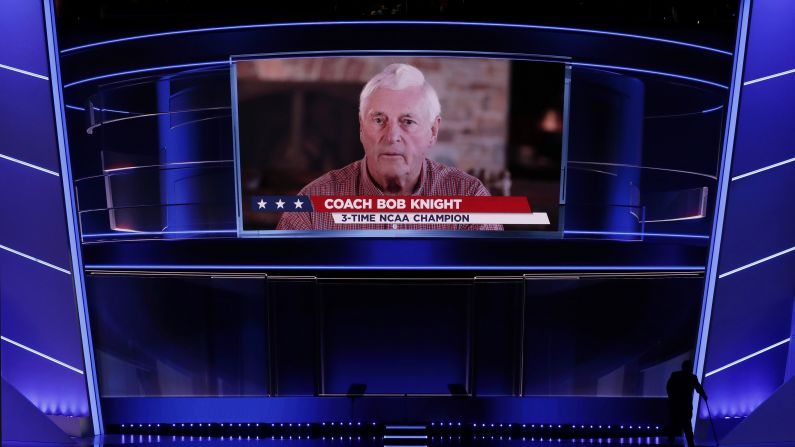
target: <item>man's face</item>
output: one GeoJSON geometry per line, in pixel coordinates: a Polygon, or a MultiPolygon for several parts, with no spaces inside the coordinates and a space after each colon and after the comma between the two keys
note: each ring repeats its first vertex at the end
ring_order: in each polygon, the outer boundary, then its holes
{"type": "Polygon", "coordinates": [[[422,98],[421,87],[412,87],[402,90],[376,89],[365,104],[360,123],[360,138],[365,151],[369,174],[388,192],[396,192],[392,186],[397,185],[403,187],[407,181],[416,181],[418,177],[428,150],[436,141],[440,119],[436,117],[429,117],[429,111],[422,98]]]}

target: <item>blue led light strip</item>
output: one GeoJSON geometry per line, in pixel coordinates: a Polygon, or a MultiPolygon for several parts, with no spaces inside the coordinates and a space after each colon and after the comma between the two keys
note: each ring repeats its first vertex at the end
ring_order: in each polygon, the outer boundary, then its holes
{"type": "MultiPolygon", "coordinates": [[[[155,72],[174,69],[185,68],[207,67],[228,65],[233,62],[229,60],[222,61],[213,61],[163,66],[145,68],[120,72],[106,74],[79,80],[64,85],[64,89],[91,82],[115,77],[155,72]]],[[[615,70],[620,70],[666,77],[685,80],[704,84],[723,89],[729,89],[724,85],[703,79],[666,72],[636,68],[621,66],[597,64],[574,62],[569,62],[569,65],[593,68],[601,68],[615,70]]],[[[294,55],[306,55],[314,53],[312,52],[303,52],[299,53],[290,53],[294,55]]],[[[374,51],[368,53],[389,53],[389,51],[374,51]]],[[[455,57],[455,52],[449,52],[451,57],[455,57]]],[[[333,53],[346,53],[343,51],[336,51],[333,53]]]]}
{"type": "Polygon", "coordinates": [[[316,26],[361,25],[377,26],[394,25],[438,25],[484,27],[492,27],[536,30],[569,32],[635,39],[675,45],[731,56],[732,52],[701,45],[661,38],[625,33],[597,30],[566,27],[523,24],[514,24],[479,22],[418,21],[338,21],[336,22],[306,22],[263,24],[246,25],[219,27],[213,27],[148,34],[108,40],[74,47],[62,50],[60,54],[66,54],[85,49],[112,44],[152,38],[199,33],[287,27],[316,26]]]}
{"type": "Polygon", "coordinates": [[[642,69],[619,66],[577,62],[572,62],[571,65],[576,66],[595,68],[613,69],[655,75],[670,77],[706,84],[723,89],[728,89],[728,87],[722,84],[698,78],[653,70],[642,69]]]}
{"type": "Polygon", "coordinates": [[[427,435],[386,435],[382,437],[385,439],[428,439],[427,435]]]}
{"type": "Polygon", "coordinates": [[[599,231],[573,230],[565,230],[563,234],[586,235],[602,235],[633,236],[640,236],[661,237],[682,238],[705,239],[709,239],[708,235],[687,234],[665,233],[641,232],[621,232],[599,231]]]}
{"type": "Polygon", "coordinates": [[[4,336],[0,336],[0,339],[8,343],[18,347],[22,349],[37,355],[45,359],[64,367],[80,374],[84,375],[83,371],[68,364],[45,354],[16,341],[10,339],[4,336]]]}
{"type": "Polygon", "coordinates": [[[303,57],[332,57],[342,55],[358,55],[369,56],[375,54],[404,54],[412,56],[421,55],[429,55],[452,56],[462,58],[469,58],[496,57],[513,58],[532,61],[542,61],[547,62],[551,59],[558,61],[569,61],[573,57],[549,54],[484,51],[442,50],[435,50],[427,49],[394,49],[366,50],[350,49],[298,51],[257,53],[236,55],[232,57],[234,62],[265,58],[302,56],[303,57]]]}
{"type": "Polygon", "coordinates": [[[719,106],[708,109],[700,111],[705,114],[708,113],[722,109],[725,106],[721,105],[719,106]]]}
{"type": "Polygon", "coordinates": [[[53,108],[51,117],[56,129],[56,141],[60,164],[64,211],[70,258],[70,266],[76,272],[72,276],[73,294],[79,325],[86,381],[86,389],[91,418],[92,430],[95,436],[103,434],[104,423],[99,398],[99,389],[94,358],[94,347],[91,336],[91,330],[88,315],[88,307],[84,284],[84,274],[80,239],[78,234],[79,230],[79,222],[75,207],[76,201],[67,136],[66,125],[57,37],[55,26],[56,20],[55,15],[54,0],[43,0],[43,14],[46,36],[51,91],[53,108]]]}
{"type": "Polygon", "coordinates": [[[8,65],[0,64],[0,68],[15,72],[40,79],[44,80],[49,81],[48,77],[24,70],[9,66],[8,65]]]}
{"type": "Polygon", "coordinates": [[[765,262],[789,253],[795,250],[795,245],[785,250],[783,250],[774,254],[750,263],[729,271],[719,275],[718,278],[722,279],[729,276],[741,271],[755,266],[765,262]]]}
{"type": "Polygon", "coordinates": [[[224,60],[222,61],[214,61],[193,63],[172,65],[166,66],[152,67],[121,72],[107,74],[93,77],[80,80],[64,85],[63,88],[69,88],[78,85],[94,81],[115,77],[136,74],[147,73],[165,70],[183,68],[189,68],[204,67],[228,65],[230,64],[230,60],[224,60]]]}
{"type": "Polygon", "coordinates": [[[56,270],[68,274],[72,273],[68,270],[64,269],[55,265],[34,257],[0,244],[0,249],[2,249],[9,252],[25,258],[43,265],[56,270]]]}
{"type": "Polygon", "coordinates": [[[795,73],[795,69],[791,69],[786,71],[767,76],[744,82],[743,85],[746,86],[754,84],[765,81],[771,79],[787,75],[795,73]]]}
{"type": "Polygon", "coordinates": [[[644,169],[679,173],[700,176],[712,179],[718,179],[715,175],[708,174],[699,172],[651,166],[632,164],[600,162],[569,160],[568,164],[582,164],[602,166],[624,167],[629,168],[644,169]]]}
{"type": "Polygon", "coordinates": [[[236,230],[187,230],[183,231],[158,231],[154,232],[150,231],[139,231],[131,232],[121,231],[114,233],[86,233],[82,235],[84,238],[103,237],[116,237],[143,236],[170,235],[179,234],[236,234],[236,230]]]}
{"type": "Polygon", "coordinates": [[[787,338],[774,344],[759,350],[753,353],[739,359],[728,364],[715,369],[705,374],[704,377],[708,377],[732,367],[745,361],[762,354],[775,348],[783,345],[790,342],[790,338],[787,338]]]}
{"type": "Polygon", "coordinates": [[[0,153],[0,158],[29,167],[54,176],[58,177],[61,175],[54,171],[32,164],[12,157],[0,153]]]}
{"type": "MultiPolygon", "coordinates": [[[[698,378],[702,378],[709,337],[716,284],[718,280],[717,275],[723,231],[735,139],[745,58],[750,12],[750,0],[741,0],[740,4],[735,46],[737,54],[734,59],[725,130],[718,179],[716,198],[716,209],[713,222],[705,280],[704,290],[695,355],[695,374],[698,378]]],[[[698,409],[699,401],[699,396],[693,392],[692,405],[698,409]]],[[[694,411],[691,420],[691,427],[695,428],[698,411],[694,411]]]]}
{"type": "Polygon", "coordinates": [[[513,265],[491,266],[449,266],[383,265],[379,266],[367,265],[345,265],[341,266],[319,265],[193,265],[187,264],[177,265],[155,264],[91,264],[84,267],[90,270],[189,270],[301,270],[305,269],[320,270],[394,270],[401,269],[424,270],[516,270],[539,271],[571,271],[575,270],[590,271],[704,271],[704,266],[567,266],[531,266],[513,265]]]}
{"type": "Polygon", "coordinates": [[[756,174],[788,164],[795,161],[795,157],[789,159],[761,168],[733,177],[731,181],[735,181],[756,174]]]}

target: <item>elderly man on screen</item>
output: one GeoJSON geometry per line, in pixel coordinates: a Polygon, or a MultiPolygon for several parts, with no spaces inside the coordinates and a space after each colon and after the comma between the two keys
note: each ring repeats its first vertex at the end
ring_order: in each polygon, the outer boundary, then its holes
{"type": "MultiPolygon", "coordinates": [[[[426,158],[427,153],[437,140],[441,120],[438,96],[421,71],[408,64],[391,64],[367,82],[360,95],[359,113],[360,137],[365,153],[364,158],[337,170],[331,171],[311,182],[300,191],[298,195],[319,196],[327,195],[352,196],[404,195],[429,196],[490,196],[489,192],[479,180],[458,169],[446,166],[426,158]]],[[[309,213],[291,212],[283,214],[277,226],[278,230],[328,230],[385,229],[502,230],[502,225],[456,224],[335,224],[330,213],[309,213]]]]}

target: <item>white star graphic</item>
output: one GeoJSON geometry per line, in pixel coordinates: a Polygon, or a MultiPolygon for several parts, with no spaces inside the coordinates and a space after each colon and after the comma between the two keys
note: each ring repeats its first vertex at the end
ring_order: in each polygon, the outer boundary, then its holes
{"type": "Polygon", "coordinates": [[[284,207],[285,202],[284,202],[280,199],[276,202],[277,208],[278,209],[283,209],[284,207]]]}
{"type": "Polygon", "coordinates": [[[294,204],[296,209],[302,208],[302,206],[303,202],[299,199],[298,198],[294,204]]]}
{"type": "Polygon", "coordinates": [[[264,209],[266,207],[267,203],[262,198],[258,203],[257,201],[258,207],[258,209],[264,209]]]}

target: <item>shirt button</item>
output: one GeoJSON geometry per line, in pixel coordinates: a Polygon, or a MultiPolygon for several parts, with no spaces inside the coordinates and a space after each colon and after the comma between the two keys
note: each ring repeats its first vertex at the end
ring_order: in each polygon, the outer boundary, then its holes
{"type": "Polygon", "coordinates": [[[397,224],[393,224],[392,227],[393,229],[397,229],[398,227],[398,225],[397,224]]]}

